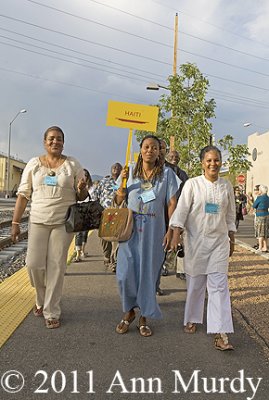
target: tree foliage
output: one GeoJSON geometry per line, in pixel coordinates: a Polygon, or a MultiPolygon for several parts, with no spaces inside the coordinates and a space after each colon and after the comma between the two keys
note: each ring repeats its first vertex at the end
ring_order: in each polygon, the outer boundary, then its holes
{"type": "Polygon", "coordinates": [[[218,144],[220,148],[227,151],[228,156],[225,161],[225,165],[229,168],[229,174],[234,176],[241,173],[245,173],[249,170],[252,165],[250,161],[247,158],[248,155],[250,155],[247,145],[243,144],[239,145],[234,145],[233,142],[234,138],[230,135],[227,135],[218,141],[218,144]]]}
{"type": "MultiPolygon", "coordinates": [[[[180,66],[180,75],[172,75],[168,77],[168,82],[167,91],[161,95],[158,106],[160,110],[157,127],[156,135],[161,138],[165,139],[168,144],[170,141],[170,137],[174,137],[175,149],[179,151],[180,155],[180,166],[187,172],[190,177],[201,174],[201,167],[199,157],[200,149],[213,142],[212,125],[209,120],[215,117],[215,111],[216,103],[214,99],[206,99],[209,83],[208,79],[204,77],[195,64],[187,63],[180,66]]],[[[246,145],[241,145],[233,146],[233,137],[223,138],[220,142],[223,148],[229,150],[229,166],[232,172],[240,170],[245,170],[249,169],[249,163],[246,159],[248,152],[246,145]]],[[[136,137],[140,141],[148,132],[143,131],[136,131],[136,137]]]]}

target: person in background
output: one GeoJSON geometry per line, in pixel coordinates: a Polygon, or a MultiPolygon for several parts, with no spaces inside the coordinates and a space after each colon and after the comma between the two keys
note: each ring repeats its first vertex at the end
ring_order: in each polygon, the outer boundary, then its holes
{"type": "Polygon", "coordinates": [[[235,202],[233,188],[229,181],[218,176],[222,163],[221,151],[217,147],[209,145],[202,149],[200,153],[200,159],[204,174],[188,180],[185,184],[178,202],[177,207],[170,220],[170,226],[173,230],[173,236],[170,249],[176,250],[184,231],[184,268],[186,273],[187,293],[184,318],[185,332],[192,334],[196,332],[197,325],[203,322],[204,307],[206,288],[208,293],[207,316],[207,333],[216,334],[214,342],[215,348],[219,350],[232,350],[233,346],[229,343],[227,334],[234,331],[232,318],[231,305],[228,284],[228,261],[234,250],[234,235],[236,231],[235,222],[235,202]]]}
{"type": "Polygon", "coordinates": [[[189,178],[186,172],[179,167],[178,164],[180,160],[179,152],[175,150],[171,150],[168,154],[167,156],[167,160],[165,163],[166,166],[172,168],[178,177],[181,181],[180,189],[179,190],[178,195],[178,199],[180,195],[182,190],[185,183],[188,179],[189,178]]]}
{"type": "MultiPolygon", "coordinates": [[[[179,153],[174,150],[169,152],[167,156],[169,161],[165,159],[168,149],[165,140],[161,139],[161,146],[160,155],[161,159],[164,163],[165,167],[171,168],[175,173],[181,181],[179,189],[176,194],[177,200],[178,200],[185,182],[188,178],[186,172],[180,169],[177,164],[179,161],[179,153]],[[172,162],[169,162],[171,159],[172,162]]],[[[182,268],[182,264],[179,259],[177,261],[176,252],[167,252],[163,266],[161,272],[160,277],[157,283],[157,288],[156,290],[158,295],[162,295],[164,293],[160,286],[161,275],[163,276],[167,276],[169,270],[176,270],[176,277],[181,279],[185,279],[184,271],[182,268]]],[[[166,219],[167,227],[169,222],[167,216],[166,212],[166,219]]]]}
{"type": "MultiPolygon", "coordinates": [[[[75,262],[80,262],[82,258],[86,258],[88,255],[85,250],[86,245],[88,237],[88,232],[90,231],[80,231],[82,232],[77,232],[75,236],[75,249],[76,251],[75,262]]],[[[88,197],[83,201],[86,202],[90,201],[91,197],[90,196],[90,189],[93,185],[93,184],[90,173],[87,169],[84,169],[85,180],[86,182],[86,187],[88,191],[88,197]]]]}
{"type": "MultiPolygon", "coordinates": [[[[256,216],[256,211],[253,207],[253,205],[252,206],[251,212],[253,212],[254,216],[254,232],[255,238],[257,239],[257,243],[252,247],[256,250],[258,250],[259,246],[257,231],[256,216]]],[[[260,193],[259,189],[260,185],[258,184],[256,184],[253,190],[254,194],[253,199],[254,199],[253,203],[259,194],[260,193]]]]}
{"type": "MultiPolygon", "coordinates": [[[[172,164],[174,166],[173,169],[176,174],[182,182],[181,183],[179,191],[177,195],[178,195],[178,199],[182,191],[183,187],[185,183],[189,178],[186,172],[180,168],[179,168],[178,164],[180,160],[179,152],[175,150],[171,150],[167,155],[167,159],[169,163],[166,163],[166,166],[170,166],[169,164],[172,164]]],[[[183,260],[182,260],[184,252],[183,246],[183,242],[179,247],[177,253],[176,252],[177,256],[175,259],[175,253],[173,252],[170,253],[170,257],[171,261],[175,260],[176,266],[176,277],[182,280],[185,280],[186,278],[184,271],[183,264],[183,260]]],[[[167,260],[168,267],[169,269],[169,260],[167,260]]]]}
{"type": "Polygon", "coordinates": [[[268,248],[267,241],[269,229],[269,214],[268,210],[269,206],[269,198],[267,194],[268,190],[268,187],[264,185],[259,185],[259,194],[253,204],[253,207],[256,211],[256,235],[259,244],[258,251],[264,252],[268,252],[268,248]]]}
{"type": "MultiPolygon", "coordinates": [[[[113,164],[111,168],[111,174],[101,179],[98,185],[92,194],[92,200],[99,200],[102,207],[107,208],[111,207],[112,202],[115,193],[118,188],[118,186],[116,182],[122,170],[122,164],[118,163],[113,164]]],[[[110,269],[114,274],[116,271],[117,260],[118,242],[109,242],[101,238],[101,243],[103,251],[104,259],[104,263],[105,267],[110,269]]]]}
{"type": "Polygon", "coordinates": [[[164,258],[166,248],[171,238],[171,229],[166,229],[165,216],[165,209],[167,209],[169,218],[176,207],[176,193],[179,187],[178,179],[170,168],[165,168],[160,158],[160,141],[156,136],[146,135],[140,143],[140,151],[137,163],[133,171],[124,169],[121,175],[123,179],[128,177],[127,188],[124,188],[122,183],[116,193],[115,200],[119,206],[125,199],[128,206],[133,212],[134,226],[132,235],[130,239],[119,244],[117,271],[117,277],[124,315],[116,328],[116,333],[123,334],[128,332],[130,324],[135,320],[135,308],[139,308],[140,312],[138,327],[141,336],[147,337],[152,335],[152,331],[147,322],[147,318],[161,319],[162,315],[156,299],[156,284],[164,258]]]}
{"type": "Polygon", "coordinates": [[[236,229],[238,229],[240,220],[244,220],[243,214],[242,210],[243,210],[244,199],[242,195],[238,186],[237,185],[234,189],[235,202],[236,208],[236,229]]]}
{"type": "Polygon", "coordinates": [[[251,211],[253,208],[254,198],[251,192],[248,192],[247,197],[247,206],[246,204],[247,212],[248,214],[252,212],[251,211]]]}
{"type": "Polygon", "coordinates": [[[73,233],[67,233],[65,227],[65,217],[68,207],[78,200],[84,200],[88,195],[83,169],[76,159],[62,154],[64,143],[64,134],[61,128],[54,126],[48,128],[44,134],[43,144],[46,152],[44,155],[32,158],[27,164],[23,172],[17,195],[18,195],[12,221],[12,239],[14,243],[20,232],[20,221],[27,204],[31,198],[31,203],[26,263],[31,283],[36,291],[36,302],[33,312],[36,317],[44,316],[46,328],[52,329],[60,327],[60,318],[61,312],[60,303],[66,267],[68,249],[73,237],[73,233]]]}

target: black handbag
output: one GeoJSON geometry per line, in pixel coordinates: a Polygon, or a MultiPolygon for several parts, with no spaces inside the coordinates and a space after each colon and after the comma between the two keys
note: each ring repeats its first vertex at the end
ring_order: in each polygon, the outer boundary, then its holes
{"type": "Polygon", "coordinates": [[[77,232],[98,229],[100,224],[102,213],[104,209],[97,200],[96,201],[92,201],[72,204],[68,209],[65,218],[65,223],[66,231],[70,233],[73,232],[77,232]]]}

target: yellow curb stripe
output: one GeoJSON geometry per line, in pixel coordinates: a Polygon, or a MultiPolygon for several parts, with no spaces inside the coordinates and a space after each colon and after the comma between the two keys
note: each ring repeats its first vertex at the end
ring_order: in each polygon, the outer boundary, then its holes
{"type": "Polygon", "coordinates": [[[28,314],[35,304],[35,290],[31,286],[26,267],[21,268],[21,269],[1,283],[0,288],[0,349],[28,314]]]}
{"type": "MultiPolygon", "coordinates": [[[[26,267],[23,267],[10,277],[4,280],[0,285],[0,349],[17,328],[21,324],[33,307],[35,303],[35,289],[31,286],[26,267]]],[[[67,264],[70,264],[74,255],[74,248],[75,238],[74,236],[68,251],[67,264]]],[[[89,231],[88,237],[93,233],[93,231],[89,231]]]]}

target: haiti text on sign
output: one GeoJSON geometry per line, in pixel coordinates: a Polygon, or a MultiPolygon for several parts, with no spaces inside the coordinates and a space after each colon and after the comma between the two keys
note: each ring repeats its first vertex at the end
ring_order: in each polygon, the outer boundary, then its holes
{"type": "Polygon", "coordinates": [[[149,106],[145,105],[113,101],[109,101],[108,106],[107,120],[106,125],[111,126],[133,129],[143,130],[152,132],[156,132],[158,116],[159,111],[159,107],[155,106],[149,106]]]}

